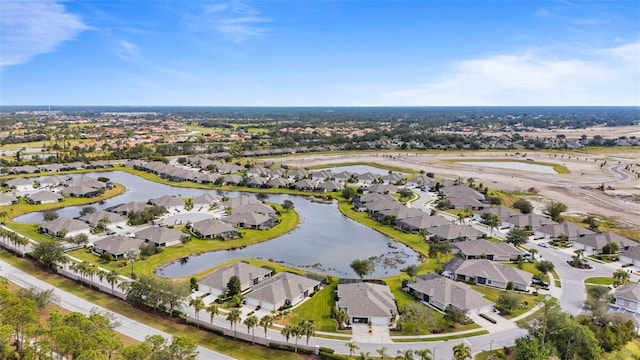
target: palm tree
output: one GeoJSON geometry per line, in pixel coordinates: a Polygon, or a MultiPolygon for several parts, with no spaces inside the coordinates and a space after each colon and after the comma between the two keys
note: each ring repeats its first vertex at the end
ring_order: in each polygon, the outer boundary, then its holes
{"type": "Polygon", "coordinates": [[[186,198],[185,200],[184,198],[185,205],[185,209],[188,211],[192,209],[193,209],[194,204],[193,202],[193,198],[186,198]]]}
{"type": "Polygon", "coordinates": [[[398,355],[396,358],[396,359],[403,360],[414,360],[414,351],[412,350],[399,350],[397,351],[398,355]]]}
{"type": "Polygon", "coordinates": [[[302,335],[306,336],[306,344],[308,347],[309,343],[309,338],[315,334],[315,326],[313,321],[309,320],[304,320],[297,326],[301,329],[302,335]]]}
{"type": "Polygon", "coordinates": [[[106,231],[107,230],[107,226],[111,223],[111,220],[106,216],[103,217],[97,221],[96,226],[96,227],[102,231],[106,231]]]}
{"type": "Polygon", "coordinates": [[[460,344],[453,347],[453,351],[454,357],[455,360],[461,360],[472,359],[472,355],[471,348],[465,345],[463,344],[465,343],[460,343],[460,344]]]}
{"type": "Polygon", "coordinates": [[[427,349],[422,349],[424,350],[416,350],[414,354],[420,357],[420,360],[433,360],[432,354],[431,350],[427,349]]]}
{"type": "Polygon", "coordinates": [[[113,296],[114,291],[115,283],[116,285],[119,276],[118,272],[115,270],[110,271],[112,272],[107,273],[106,277],[107,281],[111,286],[111,292],[113,296]]]}
{"type": "Polygon", "coordinates": [[[270,326],[273,325],[273,317],[267,314],[261,318],[258,325],[264,328],[265,338],[266,340],[267,336],[267,331],[270,326]]]}
{"type": "Polygon", "coordinates": [[[288,325],[286,325],[282,328],[281,333],[283,337],[285,337],[286,342],[288,343],[289,339],[293,334],[294,331],[292,326],[288,325]]]}
{"type": "Polygon", "coordinates": [[[259,320],[257,316],[253,315],[251,315],[245,319],[243,323],[247,328],[247,332],[251,331],[252,329],[252,344],[254,344],[255,328],[259,323],[259,320]]]}
{"type": "Polygon", "coordinates": [[[210,321],[212,324],[214,317],[214,316],[219,314],[219,310],[218,306],[215,305],[215,303],[211,303],[206,309],[206,310],[210,315],[210,321]]]}
{"type": "Polygon", "coordinates": [[[463,224],[465,220],[465,217],[463,213],[458,213],[458,220],[460,224],[463,224]]]}
{"type": "Polygon", "coordinates": [[[231,327],[234,331],[234,340],[237,339],[237,328],[236,324],[241,320],[241,313],[239,309],[232,309],[228,314],[226,318],[226,320],[230,322],[231,326],[231,327]]]}
{"type": "Polygon", "coordinates": [[[346,345],[349,349],[350,355],[351,358],[355,351],[359,349],[359,347],[355,342],[351,341],[352,342],[345,343],[345,347],[346,345]]]}
{"type": "Polygon", "coordinates": [[[298,340],[302,337],[303,333],[302,329],[300,326],[296,326],[292,328],[292,331],[291,336],[293,336],[295,340],[294,352],[298,353],[297,352],[297,348],[298,340]]]}
{"type": "Polygon", "coordinates": [[[381,358],[381,360],[384,360],[384,357],[389,354],[386,353],[387,349],[387,347],[382,347],[381,349],[377,349],[376,351],[381,358]]]}
{"type": "Polygon", "coordinates": [[[629,278],[629,273],[626,271],[622,269],[617,269],[613,274],[614,282],[614,286],[618,287],[616,286],[624,285],[628,282],[629,278]]]}
{"type": "Polygon", "coordinates": [[[373,359],[369,356],[369,353],[360,352],[360,353],[357,359],[360,360],[369,360],[373,359]]]}
{"type": "Polygon", "coordinates": [[[199,328],[199,314],[200,312],[205,306],[203,299],[200,297],[196,297],[191,299],[189,304],[194,307],[195,312],[195,316],[197,328],[199,328]]]}

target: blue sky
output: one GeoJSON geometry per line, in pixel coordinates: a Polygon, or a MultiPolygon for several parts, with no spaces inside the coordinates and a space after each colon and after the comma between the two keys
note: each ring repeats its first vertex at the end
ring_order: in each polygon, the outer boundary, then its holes
{"type": "Polygon", "coordinates": [[[468,1],[262,0],[258,1],[210,0],[94,0],[72,1],[48,0],[0,0],[0,105],[190,105],[213,106],[466,106],[555,105],[640,105],[640,5],[639,1],[468,1]]]}

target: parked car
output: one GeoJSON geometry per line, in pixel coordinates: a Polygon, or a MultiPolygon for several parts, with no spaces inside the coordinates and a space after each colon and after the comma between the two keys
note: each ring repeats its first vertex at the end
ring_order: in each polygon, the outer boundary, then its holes
{"type": "Polygon", "coordinates": [[[550,285],[546,282],[542,280],[536,279],[532,279],[531,284],[533,285],[537,285],[543,288],[548,288],[549,286],[550,285]]]}
{"type": "Polygon", "coordinates": [[[548,244],[546,242],[542,242],[540,243],[539,244],[540,247],[548,248],[548,244]]]}

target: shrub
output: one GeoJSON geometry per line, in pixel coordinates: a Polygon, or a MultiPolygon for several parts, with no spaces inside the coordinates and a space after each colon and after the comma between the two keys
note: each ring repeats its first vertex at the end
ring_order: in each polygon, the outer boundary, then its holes
{"type": "Polygon", "coordinates": [[[483,313],[482,313],[480,314],[479,315],[479,316],[490,322],[494,324],[498,323],[497,322],[496,320],[483,313]]]}

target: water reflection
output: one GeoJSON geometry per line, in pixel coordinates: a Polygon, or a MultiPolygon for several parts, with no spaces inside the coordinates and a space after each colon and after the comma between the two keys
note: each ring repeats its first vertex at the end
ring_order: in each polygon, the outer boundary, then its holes
{"type": "MultiPolygon", "coordinates": [[[[268,201],[282,203],[286,200],[291,200],[301,217],[301,224],[297,229],[279,238],[233,251],[223,251],[211,252],[179,260],[158,270],[159,275],[170,277],[187,276],[207,269],[224,260],[243,257],[270,259],[294,266],[338,276],[356,277],[349,265],[354,259],[375,258],[376,270],[372,277],[379,277],[397,274],[401,268],[417,262],[418,254],[403,244],[398,243],[383,235],[342,215],[335,204],[324,204],[314,203],[303,197],[287,195],[270,195],[268,201]]],[[[87,174],[94,177],[105,176],[115,182],[123,184],[127,189],[126,193],[98,204],[92,204],[97,210],[132,201],[145,201],[167,194],[172,194],[184,197],[193,197],[208,192],[220,193],[218,190],[209,190],[174,187],[149,181],[125,172],[115,171],[87,174]]],[[[65,217],[77,217],[83,206],[76,206],[58,210],[59,215],[65,217]]],[[[42,222],[42,213],[32,213],[15,218],[19,222],[42,222]]],[[[226,195],[233,197],[242,193],[231,192],[226,195]]]]}

